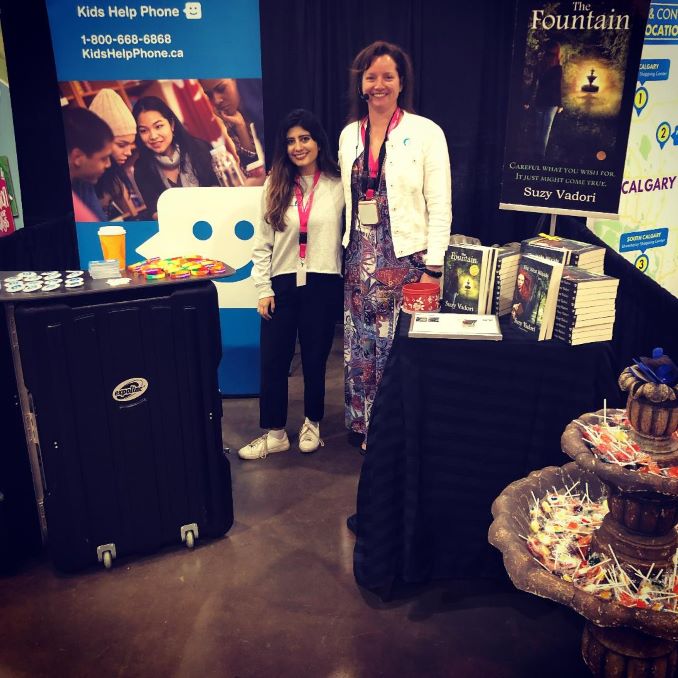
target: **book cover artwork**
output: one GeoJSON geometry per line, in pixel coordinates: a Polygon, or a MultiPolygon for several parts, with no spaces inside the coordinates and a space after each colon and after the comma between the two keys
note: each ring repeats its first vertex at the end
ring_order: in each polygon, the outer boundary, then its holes
{"type": "Polygon", "coordinates": [[[481,283],[482,255],[462,248],[450,247],[447,252],[445,257],[442,307],[445,311],[461,313],[478,313],[481,283]]]}
{"type": "Polygon", "coordinates": [[[537,211],[567,214],[613,214],[617,211],[638,67],[650,0],[611,0],[546,2],[537,0],[518,0],[517,5],[506,141],[500,205],[511,210],[526,205],[537,211]]]}
{"type": "Polygon", "coordinates": [[[524,264],[518,269],[511,313],[512,322],[521,329],[531,334],[538,335],[544,312],[549,283],[548,277],[543,276],[541,271],[528,264],[524,264]]]}

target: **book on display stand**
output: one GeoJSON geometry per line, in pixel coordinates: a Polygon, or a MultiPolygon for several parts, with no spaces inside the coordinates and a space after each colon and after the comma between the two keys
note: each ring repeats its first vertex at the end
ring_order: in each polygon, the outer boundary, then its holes
{"type": "Polygon", "coordinates": [[[556,305],[563,265],[555,261],[522,253],[520,257],[511,311],[511,323],[519,330],[540,341],[551,338],[551,334],[556,310],[556,305]]]}

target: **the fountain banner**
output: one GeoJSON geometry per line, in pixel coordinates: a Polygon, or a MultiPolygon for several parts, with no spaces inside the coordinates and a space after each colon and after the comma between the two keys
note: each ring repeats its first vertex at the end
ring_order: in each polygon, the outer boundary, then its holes
{"type": "Polygon", "coordinates": [[[225,395],[258,392],[258,321],[256,293],[251,278],[251,239],[259,216],[261,188],[265,178],[259,20],[258,0],[204,0],[195,3],[182,0],[128,0],[124,3],[84,3],[78,0],[46,0],[58,76],[81,266],[103,257],[98,235],[100,224],[123,224],[126,231],[126,264],[149,258],[196,254],[224,261],[237,270],[234,276],[217,282],[222,322],[223,358],[219,374],[220,388],[225,395]]]}
{"type": "Polygon", "coordinates": [[[650,0],[615,0],[551,2],[541,0],[517,0],[507,125],[500,203],[500,208],[559,214],[608,216],[617,213],[636,80],[650,0]]]}
{"type": "Polygon", "coordinates": [[[678,4],[653,1],[650,10],[635,96],[619,209],[619,220],[588,219],[588,227],[610,246],[678,298],[678,4]]]}

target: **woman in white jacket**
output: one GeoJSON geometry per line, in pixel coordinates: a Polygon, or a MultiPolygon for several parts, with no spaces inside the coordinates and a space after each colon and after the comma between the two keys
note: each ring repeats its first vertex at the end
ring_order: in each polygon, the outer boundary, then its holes
{"type": "Polygon", "coordinates": [[[256,459],[291,448],[285,429],[288,403],[288,373],[298,335],[304,378],[304,420],[299,433],[299,450],[308,454],[323,445],[320,435],[320,423],[324,413],[325,379],[326,362],[330,352],[341,296],[341,218],[344,202],[338,167],[330,155],[327,136],[315,115],[298,108],[287,116],[278,129],[271,173],[264,186],[262,214],[253,249],[253,277],[258,293],[258,311],[261,316],[261,361],[260,426],[268,431],[239,450],[239,457],[246,459],[256,459]]]}
{"type": "Polygon", "coordinates": [[[344,299],[345,340],[345,414],[347,428],[367,436],[371,408],[393,339],[404,284],[411,282],[439,282],[451,225],[451,178],[449,157],[444,133],[434,122],[412,113],[413,72],[409,56],[397,45],[377,40],[355,56],[351,71],[349,123],[340,134],[339,161],[346,204],[344,299]]]}

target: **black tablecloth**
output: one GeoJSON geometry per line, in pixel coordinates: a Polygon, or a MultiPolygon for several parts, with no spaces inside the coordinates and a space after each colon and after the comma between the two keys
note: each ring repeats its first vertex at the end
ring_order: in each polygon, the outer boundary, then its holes
{"type": "Polygon", "coordinates": [[[605,397],[610,407],[624,404],[617,385],[611,344],[604,342],[572,347],[556,341],[533,342],[503,324],[504,341],[409,339],[406,332],[409,316],[401,313],[399,329],[372,412],[367,451],[358,487],[354,573],[358,584],[387,596],[399,582],[418,583],[444,578],[456,578],[498,574],[498,559],[487,542],[491,504],[507,484],[542,466],[563,464],[567,460],[560,450],[560,436],[566,425],[583,412],[601,409],[605,397]]]}

